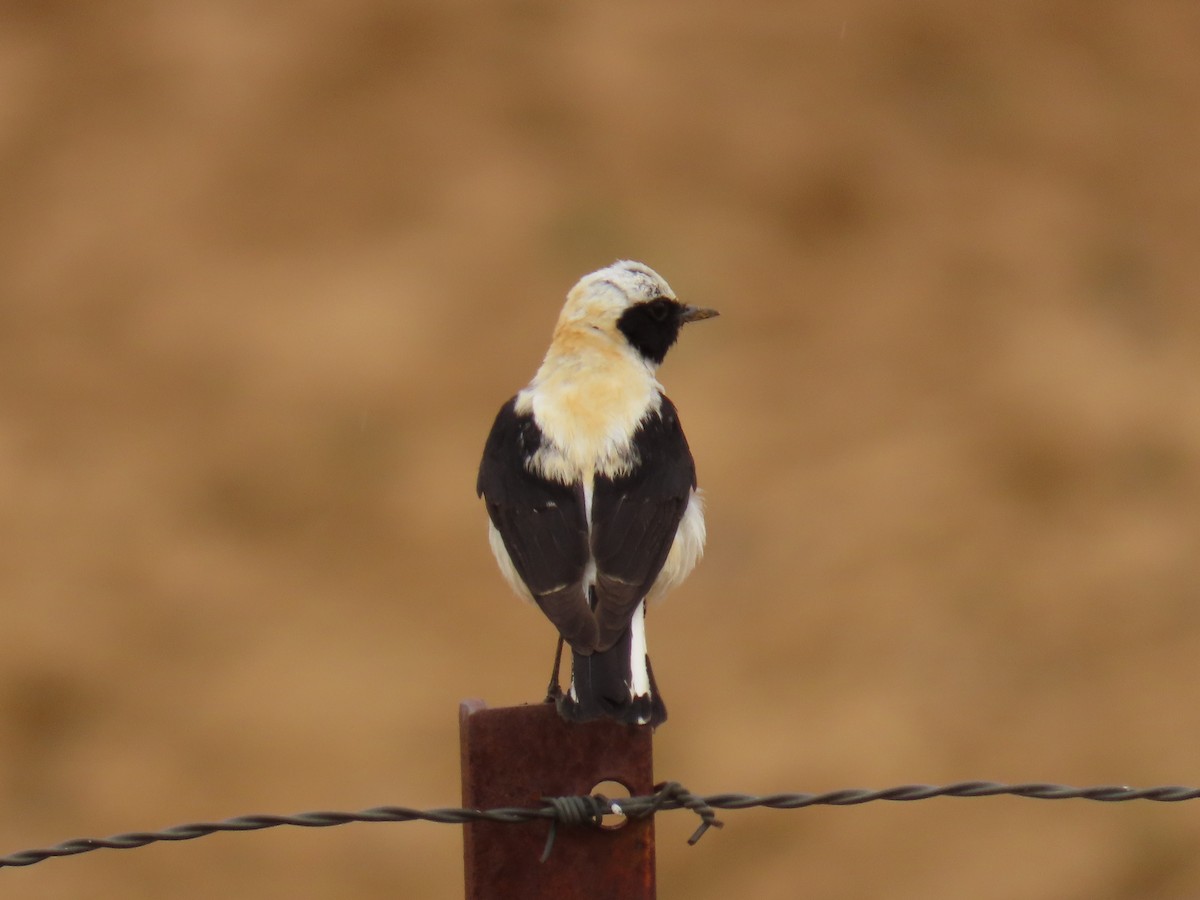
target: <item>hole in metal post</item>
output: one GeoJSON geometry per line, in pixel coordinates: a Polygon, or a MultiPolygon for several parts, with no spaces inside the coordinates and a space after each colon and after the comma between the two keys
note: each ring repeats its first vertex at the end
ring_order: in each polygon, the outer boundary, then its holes
{"type": "MultiPolygon", "coordinates": [[[[630,789],[620,782],[613,780],[605,780],[593,786],[589,793],[593,795],[599,794],[610,800],[619,804],[621,800],[632,796],[630,789]]],[[[615,830],[624,826],[628,818],[622,813],[615,811],[611,811],[601,816],[600,827],[609,830],[615,830]]]]}

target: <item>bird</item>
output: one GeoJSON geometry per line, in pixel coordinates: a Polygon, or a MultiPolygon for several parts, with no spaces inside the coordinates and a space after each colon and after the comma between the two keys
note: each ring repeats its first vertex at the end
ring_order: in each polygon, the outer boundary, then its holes
{"type": "Polygon", "coordinates": [[[610,718],[624,724],[658,726],[668,717],[646,653],[645,608],[685,580],[703,555],[707,529],[694,461],[675,408],[657,378],[657,371],[685,324],[717,317],[717,310],[682,304],[664,278],[644,263],[624,259],[582,277],[567,294],[547,352],[532,381],[500,408],[485,443],[475,491],[487,508],[489,544],[504,578],[519,596],[536,604],[560,633],[547,698],[568,723],[610,718]],[[563,643],[569,645],[573,669],[566,692],[558,684],[563,643]]]}

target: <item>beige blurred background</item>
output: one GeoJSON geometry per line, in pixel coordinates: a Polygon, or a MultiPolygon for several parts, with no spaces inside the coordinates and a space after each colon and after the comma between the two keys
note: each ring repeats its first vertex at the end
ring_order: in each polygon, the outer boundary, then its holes
{"type": "MultiPolygon", "coordinates": [[[[661,372],[687,428],[709,504],[710,552],[689,583],[650,617],[650,650],[673,718],[656,736],[656,772],[702,793],[800,791],[975,779],[1148,784],[1200,782],[1200,304],[1200,7],[1192,0],[660,3],[503,2],[81,3],[29,0],[0,5],[0,852],[252,812],[458,804],[456,703],[480,695],[496,706],[539,699],[552,644],[551,626],[508,594],[488,552],[474,469],[493,413],[536,369],[565,291],[580,274],[625,256],[656,266],[687,301],[721,308],[722,319],[690,329],[661,372]]],[[[989,799],[725,815],[728,827],[687,848],[693,821],[678,813],[659,820],[660,898],[1188,898],[1200,895],[1200,806],[989,799]]],[[[460,831],[410,824],[264,832],[83,856],[0,873],[4,898],[461,897],[460,831]]]]}

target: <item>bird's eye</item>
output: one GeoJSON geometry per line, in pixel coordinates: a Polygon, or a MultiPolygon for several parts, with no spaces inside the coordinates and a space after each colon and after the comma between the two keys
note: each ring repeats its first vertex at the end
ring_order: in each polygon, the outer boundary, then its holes
{"type": "Polygon", "coordinates": [[[670,305],[668,301],[662,300],[655,300],[648,304],[648,311],[651,318],[657,322],[662,322],[666,320],[670,312],[670,305]]]}

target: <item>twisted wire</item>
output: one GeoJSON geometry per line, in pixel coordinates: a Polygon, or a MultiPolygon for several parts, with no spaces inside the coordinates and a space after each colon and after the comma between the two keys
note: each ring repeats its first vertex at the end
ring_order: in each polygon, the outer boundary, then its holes
{"type": "Polygon", "coordinates": [[[570,827],[594,822],[599,813],[614,806],[629,818],[643,818],[668,810],[689,809],[701,818],[701,824],[688,843],[694,844],[709,827],[722,827],[713,810],[764,808],[789,810],[817,806],[849,806],[878,801],[908,802],[943,797],[966,798],[1009,796],[1046,800],[1080,799],[1107,803],[1140,800],[1160,802],[1180,802],[1200,798],[1200,788],[1175,785],[1140,788],[1118,785],[1079,787],[1049,783],[1006,784],[988,781],[968,781],[939,786],[918,784],[901,785],[880,790],[845,789],[822,793],[780,793],[763,796],[734,793],[696,796],[674,781],[661,785],[654,794],[620,799],[614,802],[598,796],[544,798],[542,806],[533,808],[509,807],[488,809],[442,808],[419,810],[397,806],[383,806],[356,812],[318,811],[289,815],[247,815],[216,822],[184,824],[152,832],[133,832],[105,838],[77,838],[46,848],[26,850],[0,857],[0,868],[28,866],[50,858],[75,855],[101,849],[131,849],[158,842],[189,840],[220,832],[243,832],[283,826],[306,827],[328,827],[357,822],[394,822],[421,821],[458,825],[474,822],[516,824],[539,820],[570,827]]]}
{"type": "Polygon", "coordinates": [[[487,810],[455,808],[440,808],[422,811],[398,806],[383,806],[355,812],[315,811],[289,815],[246,815],[215,822],[192,823],[170,827],[158,831],[125,833],[105,838],[77,838],[46,848],[26,850],[0,857],[0,868],[31,865],[49,858],[75,855],[101,849],[133,849],[157,842],[189,840],[221,832],[241,832],[284,826],[316,828],[334,826],[357,822],[403,822],[419,820],[443,824],[464,824],[475,821],[489,821],[501,823],[518,823],[553,817],[554,813],[548,808],[498,808],[487,810]]]}

